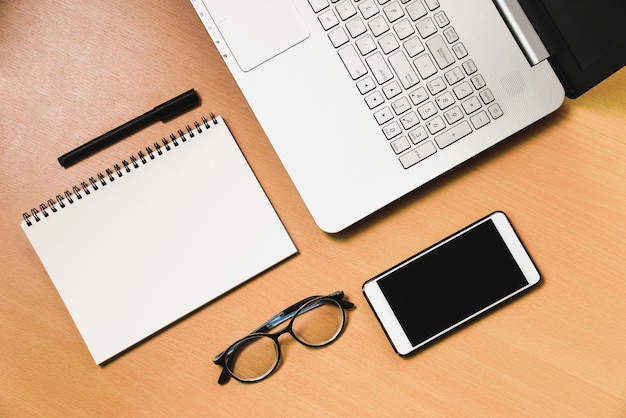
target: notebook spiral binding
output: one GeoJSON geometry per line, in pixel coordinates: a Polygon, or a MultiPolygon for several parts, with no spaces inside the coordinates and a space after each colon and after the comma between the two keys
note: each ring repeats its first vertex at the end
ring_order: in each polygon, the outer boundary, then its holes
{"type": "Polygon", "coordinates": [[[33,222],[38,222],[56,212],[92,193],[107,185],[107,179],[111,182],[131,172],[159,156],[172,149],[172,143],[175,148],[182,142],[186,142],[188,138],[194,138],[196,132],[201,134],[203,126],[209,130],[211,121],[215,126],[218,122],[213,112],[209,114],[210,121],[205,117],[201,117],[201,123],[194,121],[194,128],[187,124],[185,130],[179,129],[176,134],[171,132],[169,139],[163,138],[160,144],[154,141],[153,146],[148,146],[143,150],[138,151],[137,154],[129,157],[130,163],[125,159],[119,164],[114,164],[113,169],[107,168],[104,173],[100,172],[94,177],[89,177],[88,183],[84,180],[78,185],[74,185],[71,189],[65,190],[63,194],[57,194],[54,199],[48,199],[46,203],[41,203],[38,208],[33,208],[28,212],[22,213],[27,226],[32,226],[33,222]]]}

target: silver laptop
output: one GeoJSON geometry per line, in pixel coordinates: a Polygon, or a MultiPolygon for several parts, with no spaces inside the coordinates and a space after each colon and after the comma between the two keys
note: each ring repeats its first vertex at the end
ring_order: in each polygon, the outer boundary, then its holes
{"type": "MultiPolygon", "coordinates": [[[[524,6],[513,0],[190,0],[246,98],[318,226],[326,232],[337,233],[559,108],[567,91],[572,98],[586,87],[568,85],[560,78],[542,37],[553,27],[541,28],[530,20],[548,9],[538,3],[556,3],[561,1],[528,0],[524,6]]],[[[593,4],[613,3],[602,0],[593,4]]]]}

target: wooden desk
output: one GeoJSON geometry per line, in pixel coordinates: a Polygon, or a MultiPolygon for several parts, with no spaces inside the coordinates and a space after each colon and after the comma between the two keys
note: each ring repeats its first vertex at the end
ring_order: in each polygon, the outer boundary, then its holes
{"type": "MultiPolygon", "coordinates": [[[[24,1],[2,2],[0,9],[0,189],[3,204],[0,225],[0,416],[202,416],[217,415],[310,416],[626,416],[626,191],[626,71],[622,71],[577,101],[567,101],[557,113],[340,235],[328,235],[318,230],[188,1],[24,1]],[[53,285],[19,226],[22,212],[128,156],[178,127],[211,111],[223,115],[299,249],[300,254],[178,323],[103,368],[95,365],[53,285]],[[541,288],[413,357],[400,359],[393,351],[360,292],[363,281],[495,209],[507,212],[546,279],[541,288]],[[323,350],[310,350],[285,340],[285,361],[277,373],[262,383],[247,386],[233,381],[221,388],[216,382],[220,370],[212,362],[215,354],[278,311],[305,296],[330,292],[341,288],[356,305],[342,338],[323,350]],[[165,125],[159,123],[67,170],[58,166],[57,156],[193,86],[204,100],[201,107],[165,125]]],[[[106,258],[106,250],[94,251],[94,259],[106,258]]],[[[119,239],[130,239],[139,231],[129,231],[119,239]]]]}

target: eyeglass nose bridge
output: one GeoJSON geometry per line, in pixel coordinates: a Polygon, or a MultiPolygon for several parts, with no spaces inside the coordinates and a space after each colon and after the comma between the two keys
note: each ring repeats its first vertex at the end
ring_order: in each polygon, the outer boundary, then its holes
{"type": "Polygon", "coordinates": [[[275,341],[278,345],[280,347],[279,337],[283,335],[284,334],[289,334],[294,340],[298,341],[297,337],[296,336],[293,331],[292,322],[289,322],[289,324],[281,330],[275,332],[269,335],[275,340],[275,341]]]}
{"type": "MultiPolygon", "coordinates": [[[[276,360],[274,365],[263,377],[257,380],[262,380],[263,378],[272,374],[280,367],[283,357],[282,344],[278,338],[285,334],[289,334],[295,342],[306,347],[318,348],[328,344],[318,346],[307,343],[299,338],[293,330],[293,318],[283,329],[270,333],[264,333],[250,334],[250,336],[261,336],[269,338],[273,340],[276,350],[276,360]]],[[[342,309],[342,323],[337,335],[339,335],[345,326],[345,313],[342,309]]],[[[334,341],[334,337],[329,343],[334,341]]],[[[337,305],[341,308],[341,305],[337,305]]]]}
{"type": "Polygon", "coordinates": [[[277,354],[276,364],[273,370],[277,368],[281,361],[283,356],[281,344],[278,338],[285,334],[289,334],[293,340],[303,345],[307,345],[298,339],[296,335],[293,330],[292,322],[290,321],[284,328],[278,331],[271,333],[260,333],[255,335],[260,335],[264,336],[273,340],[276,348],[277,354]]]}
{"type": "Polygon", "coordinates": [[[265,334],[273,340],[275,345],[276,349],[277,356],[275,364],[271,371],[267,375],[272,374],[280,365],[282,361],[283,355],[281,344],[279,337],[285,334],[289,334],[294,340],[300,343],[296,337],[293,331],[292,323],[290,322],[287,326],[280,330],[270,334],[265,334]]]}

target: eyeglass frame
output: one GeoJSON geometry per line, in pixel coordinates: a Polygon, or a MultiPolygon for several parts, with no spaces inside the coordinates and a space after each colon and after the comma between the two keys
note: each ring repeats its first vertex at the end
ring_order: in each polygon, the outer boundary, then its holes
{"type": "MultiPolygon", "coordinates": [[[[336,291],[326,296],[314,296],[308,297],[292,305],[275,315],[256,329],[247,335],[233,342],[228,348],[217,355],[214,360],[214,364],[224,367],[218,379],[218,383],[222,385],[228,382],[231,377],[243,383],[255,383],[265,379],[274,373],[281,361],[282,355],[278,338],[283,334],[288,333],[298,342],[303,345],[310,347],[319,348],[324,347],[336,341],[343,332],[346,321],[346,315],[345,311],[354,307],[354,303],[344,300],[344,291],[336,291]],[[318,345],[313,345],[299,339],[293,330],[293,323],[295,318],[301,313],[306,312],[302,310],[315,301],[323,301],[330,300],[337,304],[341,308],[342,316],[342,321],[341,326],[335,336],[325,343],[318,345]],[[241,343],[255,337],[268,337],[273,340],[276,348],[277,356],[276,361],[272,368],[256,379],[245,380],[238,377],[232,373],[227,364],[232,355],[237,352],[241,343]],[[290,321],[284,329],[273,333],[267,332],[288,320],[290,321]]],[[[309,307],[310,310],[319,306],[319,305],[309,307]]]]}

